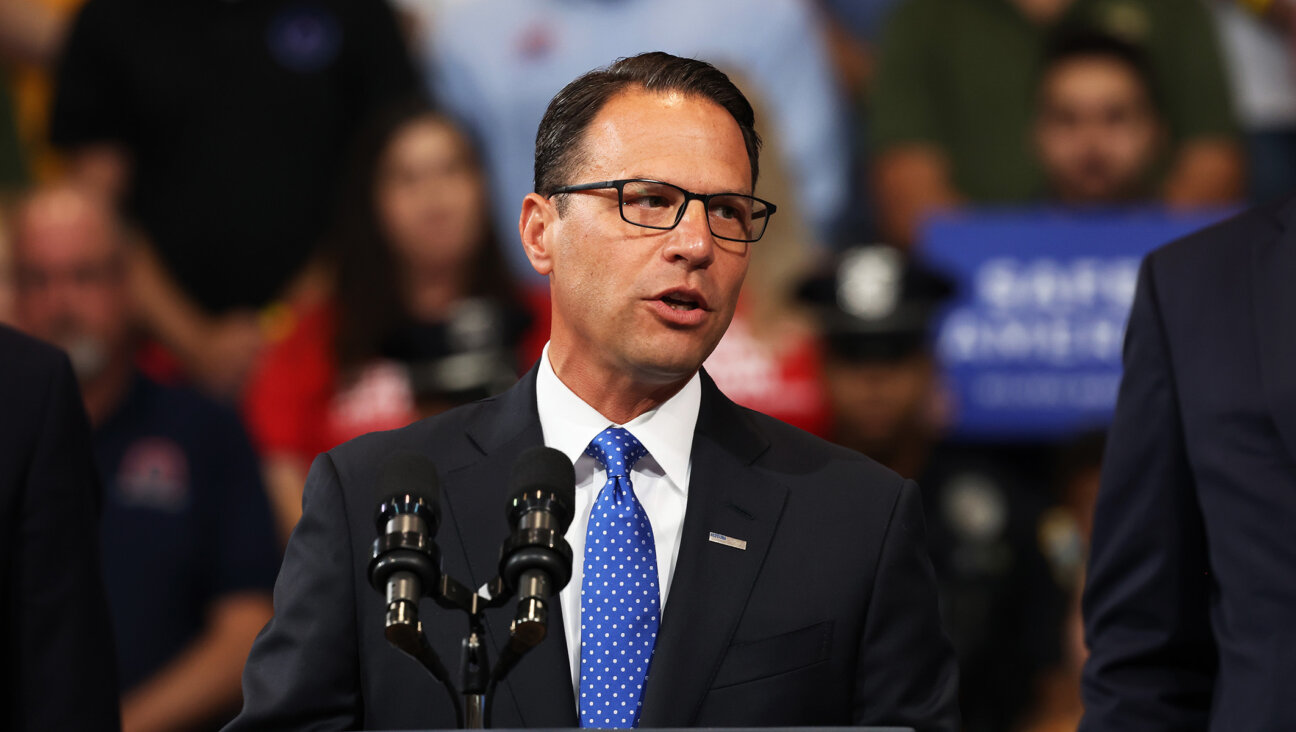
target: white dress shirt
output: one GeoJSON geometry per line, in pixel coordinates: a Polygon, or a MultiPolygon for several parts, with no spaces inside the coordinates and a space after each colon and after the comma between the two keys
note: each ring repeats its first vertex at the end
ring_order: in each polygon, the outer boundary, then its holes
{"type": "Polygon", "coordinates": [[[575,515],[565,537],[573,551],[573,577],[559,596],[564,621],[565,637],[569,651],[573,687],[579,693],[581,634],[581,595],[584,548],[590,510],[606,480],[606,471],[592,458],[583,453],[593,438],[609,427],[624,427],[639,440],[648,453],[635,464],[630,476],[635,495],[646,512],[653,529],[659,579],[661,607],[664,611],[680,543],[690,475],[692,443],[700,406],[701,386],[697,373],[673,398],[624,425],[616,425],[591,407],[559,380],[550,363],[546,344],[537,372],[537,406],[545,445],[561,451],[572,460],[575,470],[575,515]]]}

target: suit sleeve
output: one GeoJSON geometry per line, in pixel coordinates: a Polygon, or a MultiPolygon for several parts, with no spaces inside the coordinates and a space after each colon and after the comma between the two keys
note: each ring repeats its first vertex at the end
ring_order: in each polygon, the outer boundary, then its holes
{"type": "Polygon", "coordinates": [[[15,634],[19,655],[17,730],[116,730],[119,726],[115,658],[99,558],[99,521],[100,489],[91,446],[89,428],[76,383],[66,357],[59,356],[40,413],[32,420],[40,432],[22,493],[14,592],[16,627],[4,629],[15,634]]]}
{"type": "Polygon", "coordinates": [[[353,560],[341,484],[331,458],[326,454],[317,457],[306,480],[303,503],[303,514],[289,542],[274,591],[275,615],[256,639],[243,673],[244,710],[225,730],[244,730],[342,730],[361,726],[363,715],[359,686],[358,643],[355,620],[353,560]]]}
{"type": "Polygon", "coordinates": [[[918,487],[911,481],[903,482],[888,525],[860,647],[854,706],[855,724],[912,726],[920,732],[932,730],[956,732],[959,728],[957,660],[941,626],[934,572],[929,557],[925,536],[925,524],[918,487]]]}
{"type": "Polygon", "coordinates": [[[1206,729],[1216,662],[1207,609],[1211,588],[1203,523],[1187,459],[1172,365],[1153,272],[1154,253],[1142,267],[1128,327],[1124,353],[1125,371],[1109,438],[1095,514],[1091,558],[1083,602],[1086,638],[1091,653],[1083,671],[1082,690],[1086,711],[1081,731],[1206,729]]]}

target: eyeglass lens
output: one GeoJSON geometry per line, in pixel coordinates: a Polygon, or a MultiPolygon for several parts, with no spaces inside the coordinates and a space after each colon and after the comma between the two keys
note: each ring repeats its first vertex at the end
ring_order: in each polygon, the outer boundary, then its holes
{"type": "MultiPolygon", "coordinates": [[[[686,198],[683,191],[668,184],[639,181],[625,182],[621,195],[621,209],[623,217],[629,222],[648,227],[668,229],[676,225],[686,198]]],[[[718,237],[741,241],[754,241],[760,238],[768,220],[767,207],[757,199],[739,194],[725,194],[711,197],[707,204],[707,215],[711,232],[718,237]]]]}

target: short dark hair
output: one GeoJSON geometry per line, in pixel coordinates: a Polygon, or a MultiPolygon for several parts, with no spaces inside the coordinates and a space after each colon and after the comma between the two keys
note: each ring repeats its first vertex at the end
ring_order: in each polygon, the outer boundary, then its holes
{"type": "Polygon", "coordinates": [[[1042,89],[1043,82],[1053,70],[1067,63],[1079,60],[1098,58],[1113,61],[1124,66],[1132,73],[1143,88],[1154,112],[1159,112],[1163,107],[1157,84],[1148,56],[1142,48],[1119,37],[1094,30],[1082,29],[1064,31],[1051,37],[1046,44],[1040,69],[1038,89],[1042,89]]]}
{"type": "Polygon", "coordinates": [[[534,167],[534,188],[537,193],[547,197],[556,188],[574,183],[568,179],[585,158],[583,134],[604,105],[617,94],[634,87],[657,93],[676,92],[703,98],[714,102],[729,112],[741,130],[749,160],[753,188],[757,179],[760,139],[754,128],[754,114],[751,104],[727,75],[705,61],[683,58],[662,52],[650,52],[618,60],[609,66],[588,72],[568,84],[551,101],[539,126],[536,141],[534,167]]]}

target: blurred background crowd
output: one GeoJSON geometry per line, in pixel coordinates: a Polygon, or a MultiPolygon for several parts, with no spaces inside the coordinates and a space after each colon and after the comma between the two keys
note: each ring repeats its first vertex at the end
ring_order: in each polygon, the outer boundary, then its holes
{"type": "Polygon", "coordinates": [[[240,671],[253,637],[267,619],[280,552],[299,515],[303,479],[315,454],[363,432],[394,427],[506,388],[536,360],[547,336],[546,284],[530,270],[516,237],[520,200],[531,190],[534,133],[549,98],[571,78],[617,58],[653,49],[707,59],[727,71],[752,98],[765,144],[759,194],[780,207],[753,257],[738,316],[705,368],[734,400],[861,451],[922,484],[946,627],[961,658],[966,730],[1073,730],[1080,713],[1078,595],[1107,419],[1114,405],[1124,320],[1142,253],[1245,204],[1296,190],[1296,3],[1289,0],[128,0],[0,0],[0,319],[66,349],[80,380],[103,482],[103,548],[126,730],[212,729],[238,708],[240,671]]]}

